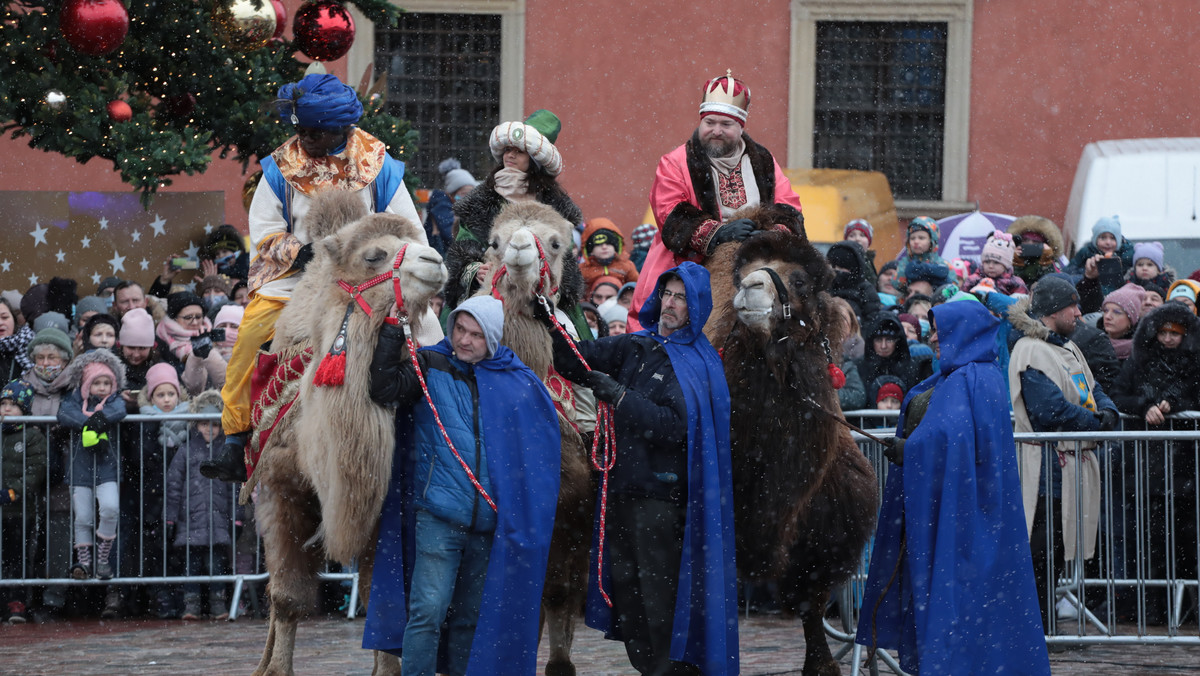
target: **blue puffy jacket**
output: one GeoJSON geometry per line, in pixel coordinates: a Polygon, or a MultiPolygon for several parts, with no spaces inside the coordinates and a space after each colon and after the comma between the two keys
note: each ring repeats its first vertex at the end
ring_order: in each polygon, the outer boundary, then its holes
{"type": "MultiPolygon", "coordinates": [[[[424,397],[410,360],[403,355],[404,337],[398,326],[385,325],[381,331],[372,368],[371,397],[381,404],[413,405],[416,464],[414,474],[417,506],[444,520],[482,532],[494,531],[496,520],[495,513],[472,484],[466,472],[450,450],[424,397]]],[[[479,398],[473,366],[437,352],[419,350],[418,357],[440,419],[458,452],[487,492],[492,495],[487,468],[486,443],[481,430],[479,398]]]]}

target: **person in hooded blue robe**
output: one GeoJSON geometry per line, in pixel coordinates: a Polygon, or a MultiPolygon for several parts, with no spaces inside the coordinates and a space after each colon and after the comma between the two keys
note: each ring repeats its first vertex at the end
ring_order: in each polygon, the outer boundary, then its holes
{"type": "Polygon", "coordinates": [[[734,675],[739,673],[730,444],[730,399],[720,358],[702,332],[712,308],[709,274],[702,266],[686,262],[660,275],[655,291],[640,310],[641,331],[579,343],[578,348],[593,371],[587,371],[558,332],[550,330],[555,342],[554,366],[563,376],[591,387],[598,399],[613,406],[617,448],[615,461],[609,473],[607,496],[598,498],[589,572],[589,590],[585,618],[588,626],[604,631],[607,638],[624,641],[632,665],[642,674],[677,674],[734,675]],[[598,565],[603,542],[603,569],[598,565]]]}
{"type": "Polygon", "coordinates": [[[909,391],[902,406],[884,496],[855,640],[864,646],[898,650],[902,669],[913,674],[1050,674],[1049,663],[1039,612],[1030,551],[1026,534],[1014,442],[1003,375],[997,366],[996,337],[1000,322],[979,303],[962,302],[939,305],[930,312],[938,334],[940,371],[909,391]]]}
{"type": "Polygon", "coordinates": [[[424,396],[399,326],[384,324],[371,367],[371,397],[380,404],[398,404],[396,449],[392,481],[382,511],[362,647],[401,655],[403,675],[448,675],[527,676],[536,670],[539,612],[557,501],[561,444],[556,410],[545,386],[511,350],[499,344],[503,327],[502,302],[490,297],[474,297],[450,313],[451,336],[416,353],[434,406],[424,396]],[[459,455],[455,456],[441,434],[444,427],[459,455]]]}

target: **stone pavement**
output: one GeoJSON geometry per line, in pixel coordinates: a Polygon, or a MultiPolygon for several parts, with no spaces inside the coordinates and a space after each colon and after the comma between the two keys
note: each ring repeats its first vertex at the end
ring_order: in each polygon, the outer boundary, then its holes
{"type": "MultiPolygon", "coordinates": [[[[37,625],[0,626],[0,674],[115,676],[153,674],[250,674],[258,663],[266,633],[265,620],[243,618],[235,622],[137,620],[115,621],[84,620],[37,625]]],[[[1107,674],[1169,676],[1197,673],[1200,648],[1176,646],[1096,646],[1051,654],[1054,675],[1107,674]]],[[[303,622],[298,631],[295,662],[297,676],[323,674],[370,675],[371,655],[359,648],[363,621],[328,616],[303,622]]],[[[803,636],[798,620],[775,617],[744,617],[741,631],[742,673],[747,676],[799,675],[803,654],[803,636]]],[[[603,640],[599,634],[581,625],[577,634],[575,656],[580,676],[624,676],[632,673],[620,644],[603,640]]],[[[543,647],[541,663],[547,658],[543,647]]]]}

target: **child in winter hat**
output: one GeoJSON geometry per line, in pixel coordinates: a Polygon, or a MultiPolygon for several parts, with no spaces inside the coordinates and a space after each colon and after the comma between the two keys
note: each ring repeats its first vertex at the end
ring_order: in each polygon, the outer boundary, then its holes
{"type": "Polygon", "coordinates": [[[456,200],[461,198],[460,191],[465,194],[479,184],[467,170],[463,169],[459,160],[451,158],[442,161],[438,166],[439,171],[442,175],[444,180],[443,191],[446,195],[456,200]]]}
{"type": "Polygon", "coordinates": [[[618,228],[610,219],[598,217],[588,220],[582,236],[585,258],[580,264],[580,271],[584,278],[585,287],[589,287],[601,276],[611,276],[618,279],[618,287],[629,281],[637,282],[639,270],[624,252],[624,241],[618,228]]]}
{"type": "Polygon", "coordinates": [[[1174,272],[1166,267],[1164,261],[1164,248],[1162,243],[1157,241],[1139,242],[1134,245],[1133,261],[1134,265],[1130,274],[1131,282],[1145,281],[1167,289],[1175,280],[1174,272]]]}
{"type": "Polygon", "coordinates": [[[121,318],[121,325],[119,335],[119,342],[122,346],[137,347],[155,347],[154,324],[153,317],[143,308],[135,308],[126,312],[121,318]]]}
{"type": "MultiPolygon", "coordinates": [[[[146,385],[139,396],[139,412],[144,415],[159,416],[167,416],[189,412],[185,392],[181,386],[177,372],[174,367],[167,363],[160,363],[150,367],[146,377],[146,385]]],[[[186,421],[178,420],[165,420],[160,422],[157,438],[164,450],[173,451],[186,443],[188,435],[188,425],[186,421]]]]}
{"type": "Polygon", "coordinates": [[[899,264],[897,270],[897,285],[902,288],[908,285],[909,277],[908,267],[913,263],[920,263],[940,266],[948,268],[946,261],[937,253],[939,232],[937,223],[931,218],[927,216],[920,216],[913,219],[908,226],[905,248],[907,255],[899,264]]]}
{"type": "Polygon", "coordinates": [[[631,235],[631,239],[633,243],[633,248],[630,253],[630,258],[640,272],[651,245],[657,232],[657,227],[653,224],[649,223],[645,223],[635,227],[631,235]]]}
{"type": "Polygon", "coordinates": [[[1006,295],[1027,294],[1028,290],[1024,281],[1013,273],[1013,264],[1015,253],[1015,241],[1011,234],[996,229],[989,237],[981,253],[981,269],[979,273],[970,277],[963,288],[972,289],[987,280],[991,280],[991,286],[997,291],[1006,295]]]}
{"type": "Polygon", "coordinates": [[[870,223],[863,219],[855,219],[848,222],[844,227],[843,239],[855,241],[859,243],[865,251],[871,248],[873,240],[873,229],[870,223]]]}

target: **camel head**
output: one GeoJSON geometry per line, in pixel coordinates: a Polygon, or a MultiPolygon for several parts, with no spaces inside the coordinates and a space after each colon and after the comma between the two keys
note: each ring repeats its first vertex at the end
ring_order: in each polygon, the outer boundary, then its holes
{"type": "MultiPolygon", "coordinates": [[[[321,240],[319,246],[321,255],[317,258],[324,266],[322,277],[334,280],[341,280],[353,286],[361,284],[381,274],[391,274],[396,256],[402,246],[408,245],[400,269],[400,281],[405,303],[411,315],[416,307],[424,307],[443,286],[447,278],[447,273],[440,254],[430,246],[420,243],[423,239],[419,226],[398,215],[382,213],[368,215],[321,240]]],[[[389,280],[363,291],[362,295],[375,310],[386,310],[394,299],[393,283],[389,280]]]]}
{"type": "Polygon", "coordinates": [[[806,240],[781,231],[759,233],[745,241],[738,250],[734,265],[734,278],[738,288],[733,303],[738,321],[753,332],[773,337],[789,336],[801,343],[831,328],[833,313],[827,293],[832,279],[832,271],[820,252],[806,240]]]}
{"type": "Polygon", "coordinates": [[[540,292],[549,297],[557,297],[556,291],[563,280],[564,262],[571,250],[573,225],[552,208],[535,202],[518,202],[505,207],[496,218],[491,233],[490,247],[484,258],[496,267],[505,266],[505,275],[498,283],[503,297],[532,298],[539,290],[539,281],[544,288],[540,292]],[[548,279],[543,277],[543,254],[549,269],[548,279]]]}

